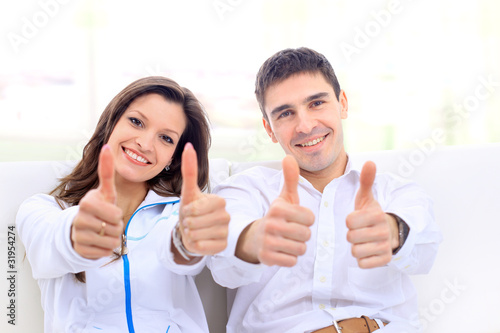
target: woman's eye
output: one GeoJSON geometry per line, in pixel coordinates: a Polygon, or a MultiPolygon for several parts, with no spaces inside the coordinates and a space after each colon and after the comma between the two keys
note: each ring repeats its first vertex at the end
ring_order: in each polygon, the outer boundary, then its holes
{"type": "Polygon", "coordinates": [[[133,117],[130,117],[129,119],[132,124],[136,126],[142,126],[142,122],[138,119],[133,117]]]}
{"type": "Polygon", "coordinates": [[[168,143],[173,144],[174,142],[169,136],[163,135],[162,134],[161,139],[164,141],[168,143]]]}

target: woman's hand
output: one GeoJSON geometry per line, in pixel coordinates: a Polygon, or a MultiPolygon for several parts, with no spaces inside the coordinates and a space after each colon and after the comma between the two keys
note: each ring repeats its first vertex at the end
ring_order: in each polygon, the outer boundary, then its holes
{"type": "Polygon", "coordinates": [[[98,169],[99,185],[97,189],[91,190],[82,198],[79,204],[79,211],[73,221],[71,232],[71,239],[73,247],[78,254],[87,259],[96,259],[111,255],[114,249],[120,246],[121,242],[121,236],[123,232],[123,217],[122,210],[115,204],[116,200],[116,192],[114,180],[114,166],[113,157],[108,146],[104,145],[100,153],[98,169]]]}
{"type": "Polygon", "coordinates": [[[225,249],[227,245],[228,227],[230,217],[225,208],[225,200],[217,195],[202,193],[197,184],[198,176],[197,155],[192,145],[189,142],[185,147],[182,158],[182,163],[181,170],[183,178],[180,213],[179,229],[184,247],[190,252],[203,255],[213,255],[225,249]]]}

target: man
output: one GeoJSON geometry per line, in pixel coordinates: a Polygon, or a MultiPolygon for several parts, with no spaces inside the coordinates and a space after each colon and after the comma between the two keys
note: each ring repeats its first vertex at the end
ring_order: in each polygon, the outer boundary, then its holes
{"type": "Polygon", "coordinates": [[[427,273],[432,266],[441,237],[433,218],[431,200],[416,185],[388,175],[377,175],[374,162],[367,162],[360,173],[352,168],[343,143],[342,121],[348,116],[348,104],[345,92],[341,90],[333,69],[325,56],[306,48],[284,50],[273,55],[260,68],[256,82],[256,94],[263,116],[263,124],[272,141],[280,144],[287,155],[284,159],[282,171],[259,167],[238,174],[213,190],[226,199],[226,207],[231,216],[227,250],[212,258],[210,265],[215,280],[226,287],[237,288],[227,327],[227,332],[372,332],[378,329],[382,332],[417,332],[417,296],[408,275],[427,273]]]}

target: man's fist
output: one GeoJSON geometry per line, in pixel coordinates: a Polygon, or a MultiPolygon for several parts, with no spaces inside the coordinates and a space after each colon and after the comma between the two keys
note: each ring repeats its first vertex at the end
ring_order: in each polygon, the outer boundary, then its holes
{"type": "Polygon", "coordinates": [[[360,186],[355,199],[355,208],[353,212],[346,217],[346,224],[349,230],[347,234],[347,239],[352,245],[352,254],[357,260],[360,268],[371,268],[383,266],[390,262],[392,255],[392,250],[399,245],[398,230],[395,218],[383,212],[379,203],[375,200],[372,189],[376,173],[376,167],[374,163],[370,161],[365,163],[361,172],[360,179],[360,186]]]}
{"type": "Polygon", "coordinates": [[[240,236],[236,251],[236,256],[243,260],[248,262],[291,267],[297,263],[297,257],[306,253],[306,243],[311,235],[310,226],[314,223],[315,217],[311,210],[299,205],[299,196],[297,191],[299,176],[299,167],[293,156],[286,156],[282,162],[284,178],[284,185],[278,198],[274,200],[265,216],[249,225],[240,236]]]}

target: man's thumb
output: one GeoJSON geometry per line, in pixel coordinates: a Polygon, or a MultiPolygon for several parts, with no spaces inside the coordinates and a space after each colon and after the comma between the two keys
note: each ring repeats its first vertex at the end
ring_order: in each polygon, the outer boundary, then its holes
{"type": "Polygon", "coordinates": [[[182,156],[181,168],[182,178],[183,179],[181,193],[182,204],[187,204],[195,200],[198,195],[200,191],[198,184],[198,172],[197,155],[191,143],[188,142],[185,146],[182,156]]]}
{"type": "Polygon", "coordinates": [[[375,179],[376,171],[376,167],[375,163],[371,161],[367,161],[364,165],[361,171],[360,178],[360,187],[358,190],[355,201],[355,210],[361,209],[372,200],[374,199],[372,188],[375,179]]]}
{"type": "Polygon", "coordinates": [[[287,154],[282,161],[282,166],[284,178],[284,182],[280,197],[286,200],[290,203],[299,205],[299,197],[297,189],[298,185],[299,177],[299,168],[297,163],[295,159],[291,156],[287,154]]]}
{"type": "Polygon", "coordinates": [[[114,204],[116,200],[116,192],[114,178],[114,165],[113,156],[110,148],[107,144],[102,147],[99,157],[98,171],[99,183],[99,190],[103,196],[105,201],[109,202],[114,204]]]}

